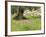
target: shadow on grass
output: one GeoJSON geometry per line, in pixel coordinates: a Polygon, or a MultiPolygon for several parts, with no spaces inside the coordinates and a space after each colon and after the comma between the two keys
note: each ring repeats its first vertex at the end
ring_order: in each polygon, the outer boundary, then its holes
{"type": "Polygon", "coordinates": [[[17,20],[27,20],[29,18],[23,17],[25,16],[21,17],[17,16],[12,19],[17,20]]]}

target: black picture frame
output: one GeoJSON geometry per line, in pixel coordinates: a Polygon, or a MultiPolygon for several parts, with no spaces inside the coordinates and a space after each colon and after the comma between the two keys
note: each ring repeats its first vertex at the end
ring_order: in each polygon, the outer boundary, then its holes
{"type": "Polygon", "coordinates": [[[27,34],[15,35],[8,35],[11,36],[20,36],[31,35],[40,35],[45,34],[45,3],[37,2],[30,2],[18,1],[5,1],[5,36],[8,36],[7,31],[8,33],[7,28],[7,23],[8,25],[7,20],[8,22],[7,17],[7,3],[10,2],[18,2],[29,3],[35,3],[40,4],[44,4],[44,33],[40,33],[34,34],[27,34]]]}

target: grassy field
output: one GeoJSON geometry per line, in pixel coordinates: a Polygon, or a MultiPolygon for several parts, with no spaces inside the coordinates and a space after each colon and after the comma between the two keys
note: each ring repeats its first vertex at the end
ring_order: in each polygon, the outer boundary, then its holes
{"type": "Polygon", "coordinates": [[[13,19],[13,18],[12,16],[11,27],[11,31],[26,31],[33,30],[37,30],[41,29],[41,17],[37,16],[27,16],[28,19],[24,20],[17,20],[13,19]]]}

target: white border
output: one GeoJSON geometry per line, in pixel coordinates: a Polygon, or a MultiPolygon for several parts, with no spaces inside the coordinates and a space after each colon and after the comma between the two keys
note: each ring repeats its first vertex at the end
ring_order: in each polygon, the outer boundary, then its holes
{"type": "Polygon", "coordinates": [[[28,3],[22,3],[18,2],[20,3],[16,2],[8,2],[7,12],[8,10],[7,14],[8,14],[7,18],[8,16],[8,26],[7,24],[8,28],[8,35],[15,35],[26,34],[33,34],[40,33],[44,33],[44,4],[40,4],[28,3]],[[41,30],[33,31],[27,31],[15,32],[11,32],[11,5],[23,6],[40,6],[41,8],[41,30]]]}
{"type": "Polygon", "coordinates": [[[33,2],[45,2],[45,0],[7,0],[10,1],[22,1],[33,2]]]}

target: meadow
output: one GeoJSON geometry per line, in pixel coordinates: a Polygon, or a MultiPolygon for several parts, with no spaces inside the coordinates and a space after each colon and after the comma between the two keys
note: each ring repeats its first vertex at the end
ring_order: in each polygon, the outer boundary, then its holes
{"type": "Polygon", "coordinates": [[[11,31],[24,31],[35,30],[40,30],[41,28],[41,18],[37,16],[31,16],[27,17],[29,19],[24,20],[16,20],[12,18],[11,25],[12,23],[11,27],[11,31]]]}
{"type": "MultiPolygon", "coordinates": [[[[19,7],[15,6],[12,6],[11,9],[11,14],[12,12],[11,19],[11,30],[12,32],[17,31],[29,31],[34,30],[32,31],[36,30],[40,30],[41,28],[41,14],[40,7],[23,7],[19,6],[21,7],[17,6],[19,7]],[[21,20],[17,20],[13,18],[16,18],[16,15],[17,16],[21,18],[21,20]],[[20,17],[23,17],[23,16],[27,18],[28,19],[23,19],[20,17]],[[16,14],[17,12],[19,15],[19,16],[16,14]],[[22,14],[22,12],[23,12],[23,13],[22,14]],[[20,15],[21,15],[22,16],[20,16],[20,15]]],[[[18,17],[18,19],[19,19],[19,18],[18,17]]]]}

